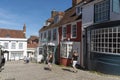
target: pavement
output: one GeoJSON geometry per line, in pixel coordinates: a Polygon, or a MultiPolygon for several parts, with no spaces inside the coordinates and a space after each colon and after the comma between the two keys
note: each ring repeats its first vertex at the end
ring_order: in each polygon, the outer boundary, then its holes
{"type": "Polygon", "coordinates": [[[78,72],[76,73],[74,73],[72,68],[70,67],[61,66],[57,65],[53,64],[55,65],[52,65],[52,71],[50,71],[47,69],[47,65],[46,64],[30,63],[26,64],[22,61],[9,61],[8,63],[7,61],[4,67],[0,73],[0,80],[120,80],[120,76],[109,75],[103,74],[96,72],[87,71],[79,69],[78,68],[78,72]]]}

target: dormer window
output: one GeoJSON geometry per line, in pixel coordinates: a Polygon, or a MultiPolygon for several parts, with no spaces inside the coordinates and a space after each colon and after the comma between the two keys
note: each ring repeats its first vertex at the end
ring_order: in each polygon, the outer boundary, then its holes
{"type": "Polygon", "coordinates": [[[51,23],[50,22],[46,22],[46,26],[49,26],[51,23]]]}
{"type": "Polygon", "coordinates": [[[76,9],[76,14],[79,15],[82,13],[82,8],[79,6],[77,6],[76,9]]]}
{"type": "Polygon", "coordinates": [[[59,20],[59,16],[55,16],[54,19],[54,23],[57,23],[59,20]]]}

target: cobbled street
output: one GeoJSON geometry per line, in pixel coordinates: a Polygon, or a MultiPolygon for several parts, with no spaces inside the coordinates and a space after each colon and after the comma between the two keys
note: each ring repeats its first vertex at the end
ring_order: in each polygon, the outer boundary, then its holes
{"type": "Polygon", "coordinates": [[[0,73],[0,80],[120,80],[120,77],[119,76],[107,75],[101,74],[94,72],[87,71],[81,70],[79,69],[77,73],[73,73],[72,70],[72,68],[68,67],[59,66],[57,65],[53,65],[53,67],[52,71],[47,70],[44,68],[48,66],[46,64],[42,64],[30,63],[26,64],[22,61],[9,61],[11,62],[7,62],[4,67],[4,68],[0,73]]]}

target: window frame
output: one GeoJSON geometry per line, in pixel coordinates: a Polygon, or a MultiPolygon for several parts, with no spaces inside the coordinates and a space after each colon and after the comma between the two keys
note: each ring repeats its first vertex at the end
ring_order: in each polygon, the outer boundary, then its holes
{"type": "Polygon", "coordinates": [[[62,28],[62,35],[63,39],[67,38],[67,27],[65,26],[63,27],[62,28]]]}
{"type": "Polygon", "coordinates": [[[71,27],[71,38],[76,38],[77,36],[77,25],[75,24],[74,23],[71,27]],[[74,33],[73,29],[75,26],[76,28],[75,32],[76,36],[73,36],[74,33]]]}
{"type": "Polygon", "coordinates": [[[13,42],[11,44],[11,49],[16,49],[16,44],[17,43],[13,42]]]}
{"type": "Polygon", "coordinates": [[[46,37],[46,32],[44,32],[44,39],[46,39],[47,35],[46,37]]]}
{"type": "Polygon", "coordinates": [[[60,50],[61,48],[60,54],[62,58],[72,58],[73,46],[73,44],[65,43],[61,43],[61,44],[60,48],[61,46],[60,50]]]}
{"type": "Polygon", "coordinates": [[[97,23],[107,21],[110,19],[110,0],[105,0],[100,2],[99,2],[95,4],[94,5],[94,23],[97,23]],[[103,6],[104,4],[105,6],[103,6]],[[107,5],[105,5],[105,4],[106,4],[107,5]],[[102,5],[102,6],[101,7],[101,5],[102,5]],[[107,7],[107,8],[106,9],[106,7],[107,7]],[[104,14],[104,15],[103,16],[103,14],[104,14]]]}
{"type": "Polygon", "coordinates": [[[91,45],[91,50],[92,52],[96,52],[110,54],[120,54],[120,33],[119,29],[120,31],[120,26],[114,26],[116,27],[112,27],[108,28],[110,27],[106,28],[103,28],[91,30],[91,41],[90,39],[91,45]]]}
{"type": "Polygon", "coordinates": [[[57,29],[55,29],[57,28],[53,29],[53,41],[57,40],[57,29]]]}
{"type": "Polygon", "coordinates": [[[19,43],[19,49],[23,49],[23,43],[19,43]]]}
{"type": "Polygon", "coordinates": [[[9,43],[8,42],[4,42],[4,48],[7,49],[9,48],[9,43]]]}
{"type": "Polygon", "coordinates": [[[76,14],[78,15],[82,14],[82,7],[81,6],[77,6],[76,9],[76,14]]]}
{"type": "Polygon", "coordinates": [[[48,30],[48,41],[51,41],[52,37],[51,39],[51,33],[52,35],[51,30],[48,30]]]}
{"type": "Polygon", "coordinates": [[[41,41],[43,38],[43,33],[41,33],[41,36],[40,34],[41,37],[41,41]]]}

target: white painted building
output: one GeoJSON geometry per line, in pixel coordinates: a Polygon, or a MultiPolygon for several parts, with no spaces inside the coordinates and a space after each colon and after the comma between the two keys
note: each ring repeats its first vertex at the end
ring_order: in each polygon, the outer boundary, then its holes
{"type": "Polygon", "coordinates": [[[0,29],[0,46],[1,44],[4,48],[4,50],[8,51],[8,53],[4,53],[4,58],[5,56],[6,60],[19,60],[24,58],[24,56],[27,56],[27,40],[25,36],[26,28],[26,27],[24,24],[23,30],[18,30],[4,29],[0,29]]]}

